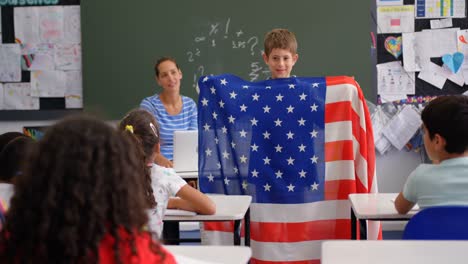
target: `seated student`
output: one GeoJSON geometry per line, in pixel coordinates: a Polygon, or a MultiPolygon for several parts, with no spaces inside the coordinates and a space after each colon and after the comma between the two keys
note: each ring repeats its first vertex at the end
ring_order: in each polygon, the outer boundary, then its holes
{"type": "Polygon", "coordinates": [[[156,233],[160,238],[163,227],[163,219],[166,208],[187,210],[196,212],[200,214],[214,214],[216,209],[214,204],[209,197],[189,185],[171,168],[166,168],[153,163],[155,155],[160,155],[160,134],[157,122],[152,114],[145,110],[141,109],[137,109],[128,113],[121,121],[119,125],[119,130],[124,131],[128,134],[137,138],[137,143],[144,153],[144,160],[148,167],[152,189],[157,205],[154,209],[149,212],[150,218],[149,224],[150,230],[156,233]]]}
{"type": "Polygon", "coordinates": [[[468,96],[460,95],[451,95],[449,96],[440,96],[429,103],[422,112],[421,117],[423,122],[424,136],[424,144],[427,154],[434,164],[421,164],[411,173],[406,182],[402,192],[398,196],[395,201],[396,210],[401,214],[407,213],[416,203],[422,208],[444,205],[468,205],[468,96]]]}
{"type": "Polygon", "coordinates": [[[9,207],[11,197],[13,196],[13,184],[16,176],[22,174],[22,164],[26,156],[28,150],[34,142],[33,138],[28,137],[21,133],[17,132],[8,132],[0,135],[0,202],[2,203],[5,210],[9,207]]]}
{"type": "Polygon", "coordinates": [[[72,117],[59,122],[51,127],[32,150],[30,161],[25,167],[22,177],[18,178],[4,228],[0,233],[0,258],[2,263],[175,263],[174,257],[159,244],[153,240],[148,232],[142,231],[142,227],[146,225],[148,218],[145,211],[147,207],[142,184],[143,167],[137,151],[132,143],[113,128],[102,121],[88,117],[72,117]]]}

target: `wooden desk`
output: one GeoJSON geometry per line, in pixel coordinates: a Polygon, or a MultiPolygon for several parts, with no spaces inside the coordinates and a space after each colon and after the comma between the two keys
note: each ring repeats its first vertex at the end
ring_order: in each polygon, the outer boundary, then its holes
{"type": "MultiPolygon", "coordinates": [[[[250,247],[250,210],[249,208],[251,203],[252,197],[247,195],[214,195],[210,194],[209,196],[216,205],[216,213],[213,215],[202,215],[198,214],[193,216],[173,216],[165,215],[163,221],[168,222],[192,222],[196,221],[200,222],[219,221],[234,221],[234,245],[240,245],[241,240],[240,227],[242,219],[245,219],[245,245],[250,247]]],[[[188,241],[192,242],[195,240],[190,240],[188,241]]]]}
{"type": "Polygon", "coordinates": [[[343,263],[352,264],[372,264],[376,263],[383,264],[438,264],[443,263],[458,264],[467,263],[468,255],[468,241],[439,241],[405,240],[363,241],[338,240],[334,241],[326,241],[322,243],[321,256],[321,264],[339,264],[343,263]]]}
{"type": "Polygon", "coordinates": [[[237,246],[165,246],[166,249],[174,255],[179,263],[185,263],[189,264],[191,259],[204,262],[214,263],[237,264],[247,264],[251,256],[251,250],[249,247],[237,246]]]}
{"type": "Polygon", "coordinates": [[[361,227],[361,239],[367,239],[367,220],[386,221],[394,221],[409,220],[419,210],[412,210],[406,214],[399,214],[395,209],[393,200],[397,197],[398,193],[374,193],[370,194],[350,194],[349,199],[351,203],[351,239],[355,240],[357,237],[357,221],[358,219],[361,227]]]}

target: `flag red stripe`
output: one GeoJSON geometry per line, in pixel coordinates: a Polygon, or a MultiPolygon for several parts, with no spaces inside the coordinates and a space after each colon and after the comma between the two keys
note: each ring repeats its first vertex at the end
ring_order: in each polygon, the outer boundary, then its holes
{"type": "Polygon", "coordinates": [[[260,260],[253,258],[251,258],[250,261],[251,264],[320,264],[320,259],[309,260],[299,261],[270,261],[260,260]]]}
{"type": "Polygon", "coordinates": [[[320,220],[307,222],[293,223],[278,223],[256,222],[251,222],[251,239],[260,242],[298,242],[312,240],[339,239],[350,239],[350,219],[333,219],[331,220],[320,220]]]}
{"type": "Polygon", "coordinates": [[[340,102],[328,103],[325,106],[325,123],[337,122],[344,121],[348,121],[353,120],[352,115],[353,111],[354,112],[350,101],[344,101],[340,102]]]}
{"type": "Polygon", "coordinates": [[[324,199],[327,200],[347,200],[350,193],[356,193],[356,181],[354,180],[335,180],[331,181],[325,181],[325,187],[324,199]]]}
{"type": "Polygon", "coordinates": [[[358,85],[354,78],[353,77],[345,76],[327,76],[326,79],[326,85],[329,86],[336,85],[349,84],[358,87],[358,85]]]}
{"type": "MultiPolygon", "coordinates": [[[[291,223],[283,223],[251,222],[251,239],[260,242],[296,242],[312,240],[335,239],[350,239],[350,219],[332,219],[330,220],[320,220],[307,222],[291,223]]],[[[229,222],[208,222],[204,225],[206,231],[233,232],[232,225],[224,224],[229,222]]]]}
{"type": "Polygon", "coordinates": [[[353,147],[353,141],[351,140],[345,140],[341,141],[327,142],[325,144],[325,160],[326,162],[343,160],[354,160],[353,147]]]}

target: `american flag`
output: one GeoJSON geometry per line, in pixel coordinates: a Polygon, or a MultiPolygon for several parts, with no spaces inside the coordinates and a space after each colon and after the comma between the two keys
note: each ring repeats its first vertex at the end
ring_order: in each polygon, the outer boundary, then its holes
{"type": "MultiPolygon", "coordinates": [[[[199,114],[199,187],[204,193],[243,194],[252,196],[251,215],[251,231],[252,263],[320,263],[320,240],[350,238],[350,207],[347,194],[376,192],[374,146],[370,118],[364,98],[357,82],[351,77],[291,78],[249,82],[235,76],[225,75],[200,77],[199,85],[200,91],[198,108],[199,114]]],[[[232,243],[232,223],[206,223],[202,237],[207,244],[232,243]]],[[[375,239],[380,232],[379,228],[370,227],[368,237],[375,239]]]]}

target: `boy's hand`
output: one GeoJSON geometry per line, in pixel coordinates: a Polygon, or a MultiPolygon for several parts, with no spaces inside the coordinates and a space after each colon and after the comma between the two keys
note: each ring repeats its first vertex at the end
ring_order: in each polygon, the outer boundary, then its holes
{"type": "Polygon", "coordinates": [[[173,166],[173,162],[169,160],[161,154],[159,154],[161,153],[157,154],[154,160],[154,162],[160,166],[168,168],[172,168],[173,166]]]}

